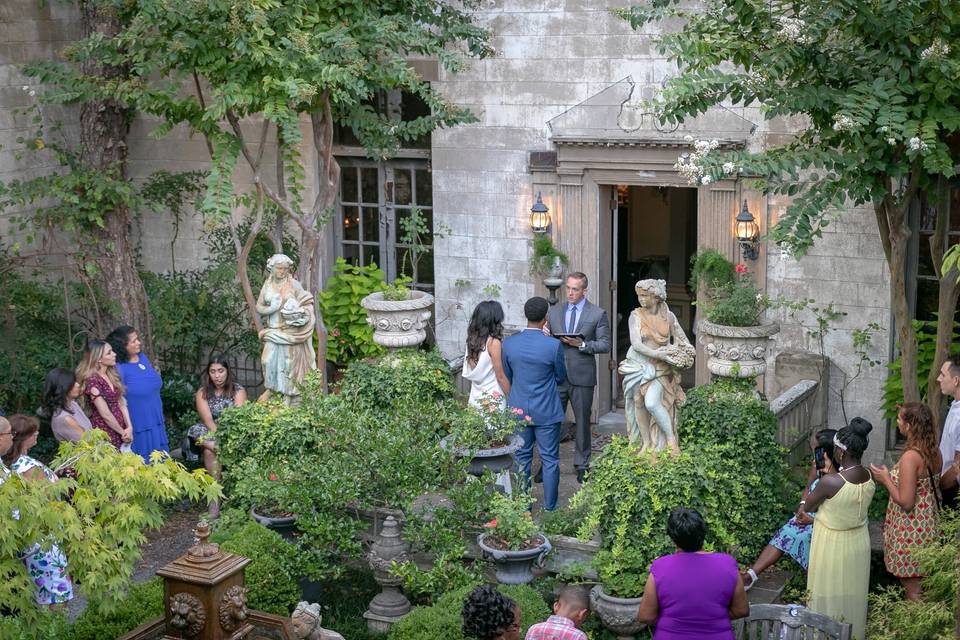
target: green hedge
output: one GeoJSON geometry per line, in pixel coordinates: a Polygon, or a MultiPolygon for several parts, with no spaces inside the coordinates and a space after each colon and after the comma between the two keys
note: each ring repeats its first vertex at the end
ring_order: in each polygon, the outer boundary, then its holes
{"type": "MultiPolygon", "coordinates": [[[[473,590],[474,585],[449,592],[437,600],[436,604],[428,607],[419,607],[415,609],[392,628],[387,640],[463,640],[462,627],[462,608],[467,595],[473,590]]],[[[521,611],[521,638],[530,626],[547,618],[552,613],[543,598],[534,588],[524,585],[499,585],[498,589],[517,603],[521,611]]]]}
{"type": "Polygon", "coordinates": [[[777,423],[766,403],[743,385],[720,383],[700,386],[690,393],[679,417],[680,455],[642,453],[617,436],[592,465],[589,484],[572,499],[571,507],[587,512],[577,536],[586,539],[599,529],[603,546],[593,562],[606,589],[621,597],[641,596],[651,562],[659,556],[673,552],[674,546],[666,533],[666,522],[672,508],[682,506],[698,509],[707,521],[706,549],[734,553],[742,562],[755,557],[787,516],[783,507],[785,476],[782,451],[775,439],[777,423]]]}
{"type": "Polygon", "coordinates": [[[239,528],[215,535],[214,540],[219,541],[221,549],[251,559],[250,563],[245,567],[245,580],[248,591],[248,607],[277,615],[288,616],[294,609],[301,595],[296,568],[296,548],[275,532],[251,520],[239,528]]]}

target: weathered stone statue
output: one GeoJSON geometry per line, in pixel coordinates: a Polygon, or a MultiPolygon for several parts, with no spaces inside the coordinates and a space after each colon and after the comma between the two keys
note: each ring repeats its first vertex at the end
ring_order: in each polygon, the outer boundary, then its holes
{"type": "Polygon", "coordinates": [[[291,617],[291,622],[295,636],[299,640],[345,640],[343,636],[337,632],[325,629],[320,626],[322,619],[320,605],[301,601],[297,606],[291,617]]]}
{"type": "Polygon", "coordinates": [[[676,431],[677,410],[686,399],[680,384],[680,370],[690,368],[694,363],[695,349],[690,343],[673,313],[669,311],[666,302],[666,284],[664,280],[640,280],[635,287],[639,305],[630,315],[628,323],[631,345],[624,360],[619,364],[619,372],[624,375],[623,384],[627,425],[630,443],[640,442],[642,450],[652,449],[662,450],[668,445],[675,454],[680,451],[676,431]]]}
{"type": "Polygon", "coordinates": [[[296,384],[302,382],[307,372],[316,368],[316,358],[312,338],[316,320],[313,305],[314,299],[292,275],[293,261],[285,255],[276,253],[267,262],[268,276],[261,289],[257,303],[257,312],[263,316],[264,327],[258,335],[263,345],[262,357],[265,391],[259,400],[269,399],[273,393],[281,394],[288,402],[300,394],[296,384]]]}

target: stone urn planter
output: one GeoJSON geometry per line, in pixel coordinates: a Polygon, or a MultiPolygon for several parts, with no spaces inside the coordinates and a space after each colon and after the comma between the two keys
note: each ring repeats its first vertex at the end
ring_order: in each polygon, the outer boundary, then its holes
{"type": "Polygon", "coordinates": [[[297,516],[273,517],[257,512],[257,506],[251,509],[252,518],[261,525],[278,533],[285,539],[289,541],[294,541],[299,531],[296,526],[297,516]]]}
{"type": "Polygon", "coordinates": [[[546,536],[540,534],[541,544],[530,549],[517,551],[501,550],[485,544],[488,534],[484,533],[479,535],[477,539],[483,558],[494,562],[496,580],[502,584],[526,584],[532,581],[534,577],[532,570],[535,566],[540,567],[552,547],[546,536]]]}
{"type": "Polygon", "coordinates": [[[620,598],[609,595],[604,592],[601,585],[596,585],[590,593],[591,608],[598,616],[606,629],[617,635],[620,640],[630,640],[646,626],[638,621],[638,615],[641,598],[620,598]]]}
{"type": "Polygon", "coordinates": [[[426,339],[425,329],[431,314],[429,308],[433,305],[434,299],[432,295],[421,291],[411,290],[409,300],[384,300],[384,292],[375,292],[363,298],[360,302],[367,314],[367,321],[374,329],[373,339],[375,343],[387,348],[397,348],[416,347],[426,339]]]}
{"type": "Polygon", "coordinates": [[[705,319],[701,319],[698,325],[698,339],[703,345],[708,358],[707,365],[710,372],[720,377],[745,378],[753,378],[764,373],[766,366],[765,362],[767,345],[771,337],[779,332],[780,326],[778,322],[769,322],[757,326],[739,327],[715,324],[705,319]]]}
{"type": "Polygon", "coordinates": [[[449,441],[449,437],[443,438],[440,443],[441,448],[451,452],[462,458],[470,455],[470,460],[468,472],[472,475],[479,477],[488,469],[496,474],[511,469],[514,463],[514,454],[523,444],[523,439],[518,435],[508,435],[506,438],[507,442],[504,446],[480,449],[475,451],[459,448],[449,441]]]}

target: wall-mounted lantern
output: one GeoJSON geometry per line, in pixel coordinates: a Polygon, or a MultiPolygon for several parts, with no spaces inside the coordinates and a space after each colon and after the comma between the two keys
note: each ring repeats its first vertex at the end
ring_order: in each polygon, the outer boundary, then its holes
{"type": "Polygon", "coordinates": [[[542,200],[541,193],[538,191],[535,204],[531,207],[530,224],[534,233],[545,233],[549,227],[550,221],[549,210],[542,200]]]}
{"type": "Polygon", "coordinates": [[[749,211],[746,200],[744,200],[740,211],[735,220],[735,235],[737,240],[740,244],[743,257],[752,260],[756,260],[759,255],[759,227],[756,222],[754,217],[749,211]]]}

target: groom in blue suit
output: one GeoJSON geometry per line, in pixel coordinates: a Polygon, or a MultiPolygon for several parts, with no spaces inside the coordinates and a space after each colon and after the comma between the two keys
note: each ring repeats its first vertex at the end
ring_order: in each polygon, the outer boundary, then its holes
{"type": "Polygon", "coordinates": [[[504,340],[502,347],[502,366],[511,386],[507,402],[508,406],[522,409],[525,415],[533,419],[526,423],[521,434],[525,444],[515,455],[519,472],[529,487],[533,445],[537,442],[543,467],[544,508],[549,511],[555,510],[557,504],[559,483],[559,456],[560,424],[565,416],[558,389],[567,379],[562,345],[559,340],[542,334],[549,306],[543,297],[532,297],[524,304],[524,311],[527,321],[526,329],[504,340]]]}

